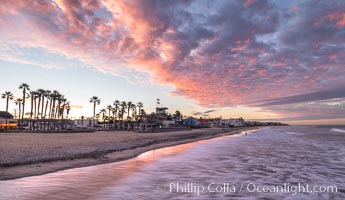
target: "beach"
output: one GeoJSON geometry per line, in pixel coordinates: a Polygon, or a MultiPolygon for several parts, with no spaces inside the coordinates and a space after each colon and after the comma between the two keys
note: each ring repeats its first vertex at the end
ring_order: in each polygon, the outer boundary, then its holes
{"type": "Polygon", "coordinates": [[[6,180],[15,179],[28,176],[40,175],[57,171],[68,169],[108,163],[129,159],[137,156],[144,152],[154,149],[213,138],[227,135],[238,134],[242,131],[251,129],[255,129],[255,126],[250,128],[221,128],[195,129],[187,131],[180,131],[160,133],[136,133],[125,131],[99,131],[92,133],[0,133],[0,180],[6,180]]]}
{"type": "Polygon", "coordinates": [[[263,127],[257,130],[247,131],[247,135],[243,134],[231,135],[204,140],[147,151],[131,159],[104,164],[70,169],[37,176],[33,176],[12,180],[0,181],[0,199],[4,200],[21,199],[31,200],[42,199],[58,200],[65,199],[100,199],[104,200],[121,199],[309,199],[345,199],[344,183],[345,153],[343,149],[345,135],[334,127],[292,126],[282,126],[280,127],[263,127]],[[263,192],[264,187],[270,189],[263,192]]]}

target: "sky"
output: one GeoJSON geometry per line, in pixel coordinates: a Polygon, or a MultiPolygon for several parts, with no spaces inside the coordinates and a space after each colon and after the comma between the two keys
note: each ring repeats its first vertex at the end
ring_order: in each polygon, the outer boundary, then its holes
{"type": "MultiPolygon", "coordinates": [[[[248,120],[277,121],[293,124],[345,124],[345,2],[333,0],[325,1],[315,1],[241,0],[236,1],[218,0],[169,0],[165,1],[153,0],[30,0],[24,1],[4,0],[0,5],[0,93],[11,91],[18,97],[22,96],[18,86],[24,82],[29,84],[32,90],[41,89],[57,90],[64,94],[72,104],[71,117],[92,116],[93,108],[88,101],[91,96],[97,96],[102,100],[98,109],[104,108],[115,100],[137,102],[142,101],[147,112],[153,112],[156,105],[156,98],[173,113],[179,109],[183,114],[198,117],[243,117],[248,120]]],[[[0,99],[0,110],[5,110],[5,99],[0,99]]],[[[10,112],[14,112],[17,107],[11,101],[10,112]]]]}

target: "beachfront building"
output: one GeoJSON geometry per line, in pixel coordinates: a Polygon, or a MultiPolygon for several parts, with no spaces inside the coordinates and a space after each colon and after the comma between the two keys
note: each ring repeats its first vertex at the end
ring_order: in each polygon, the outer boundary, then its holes
{"type": "Polygon", "coordinates": [[[78,128],[92,128],[98,125],[98,121],[93,119],[94,118],[80,118],[82,119],[77,119],[73,120],[74,122],[74,126],[78,128]]]}
{"type": "Polygon", "coordinates": [[[9,119],[13,119],[15,117],[13,115],[8,112],[4,111],[0,111],[0,119],[7,119],[5,118],[9,119]]]}
{"type": "Polygon", "coordinates": [[[225,119],[219,118],[203,119],[204,122],[209,123],[210,123],[212,127],[240,127],[245,126],[245,120],[241,117],[239,118],[231,118],[225,119]]]}
{"type": "Polygon", "coordinates": [[[138,120],[136,124],[135,122],[134,130],[138,131],[147,132],[163,132],[181,130],[189,130],[185,126],[181,126],[181,115],[179,111],[176,111],[173,115],[169,113],[168,112],[168,108],[166,107],[158,107],[159,104],[157,104],[156,110],[157,111],[150,114],[142,114],[138,116],[138,120]]]}
{"type": "Polygon", "coordinates": [[[32,131],[49,132],[64,131],[68,130],[72,130],[74,126],[74,124],[73,120],[65,119],[24,119],[23,121],[23,125],[22,129],[26,131],[32,131]]]}
{"type": "Polygon", "coordinates": [[[0,111],[0,131],[7,130],[5,129],[10,130],[18,129],[17,128],[17,120],[15,120],[13,115],[8,112],[4,111],[0,111]]]}
{"type": "Polygon", "coordinates": [[[198,119],[193,117],[189,117],[184,119],[183,118],[182,123],[185,127],[186,126],[193,128],[208,128],[212,127],[212,124],[210,119],[206,119],[200,118],[198,119]]]}
{"type": "Polygon", "coordinates": [[[163,128],[166,128],[171,127],[176,125],[176,121],[173,119],[165,119],[167,120],[162,120],[161,122],[161,126],[159,127],[163,128]]]}
{"type": "Polygon", "coordinates": [[[176,123],[176,119],[170,114],[167,112],[168,108],[166,107],[157,107],[156,109],[156,113],[152,113],[152,116],[150,116],[154,119],[152,121],[157,127],[161,128],[165,128],[174,126],[178,123],[176,123]]]}
{"type": "Polygon", "coordinates": [[[229,125],[232,126],[236,127],[240,127],[245,125],[245,120],[241,117],[239,118],[230,118],[229,121],[229,125]]]}
{"type": "Polygon", "coordinates": [[[240,127],[245,125],[245,120],[241,117],[239,118],[234,118],[224,119],[220,119],[219,122],[220,123],[219,126],[235,127],[240,127]]]}
{"type": "Polygon", "coordinates": [[[197,126],[198,122],[198,119],[193,117],[188,117],[182,120],[182,124],[186,126],[193,127],[197,126]]]}

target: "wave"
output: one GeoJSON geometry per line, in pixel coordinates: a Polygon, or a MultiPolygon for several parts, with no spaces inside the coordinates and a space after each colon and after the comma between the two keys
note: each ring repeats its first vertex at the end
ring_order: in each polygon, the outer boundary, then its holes
{"type": "Polygon", "coordinates": [[[287,133],[285,134],[296,135],[304,135],[301,133],[288,131],[284,133],[287,133]]]}
{"type": "Polygon", "coordinates": [[[330,131],[342,133],[345,133],[345,130],[343,129],[333,128],[331,129],[330,130],[330,131]]]}

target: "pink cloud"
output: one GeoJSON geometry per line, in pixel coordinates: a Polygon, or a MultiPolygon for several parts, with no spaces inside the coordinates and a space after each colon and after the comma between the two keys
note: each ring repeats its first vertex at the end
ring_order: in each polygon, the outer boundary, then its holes
{"type": "Polygon", "coordinates": [[[335,12],[327,14],[327,15],[321,17],[314,22],[315,27],[316,26],[320,26],[324,23],[335,22],[335,26],[338,28],[340,28],[345,25],[345,12],[343,11],[335,11],[335,12]]]}
{"type": "Polygon", "coordinates": [[[290,6],[290,11],[296,13],[298,12],[298,7],[296,6],[292,6],[291,8],[290,6]]]}
{"type": "Polygon", "coordinates": [[[245,2],[243,4],[244,7],[247,8],[251,6],[255,1],[256,0],[245,0],[245,2]]]}
{"type": "MultiPolygon", "coordinates": [[[[331,49],[339,42],[337,30],[324,35],[317,35],[316,28],[325,26],[332,21],[339,29],[344,26],[344,16],[341,12],[333,15],[332,9],[325,14],[312,14],[321,18],[321,22],[314,28],[313,18],[301,22],[289,23],[280,18],[275,6],[263,1],[246,0],[244,4],[224,2],[224,6],[212,15],[207,13],[193,15],[192,11],[187,9],[190,4],[187,0],[182,6],[176,1],[164,2],[126,0],[112,1],[69,1],[65,0],[43,1],[5,1],[0,7],[0,25],[8,28],[0,31],[1,39],[15,45],[30,48],[41,48],[49,52],[63,55],[71,59],[77,59],[101,71],[124,77],[127,72],[135,71],[149,73],[155,83],[173,85],[176,89],[175,94],[198,100],[200,104],[210,106],[224,106],[245,104],[249,102],[318,90],[344,83],[344,77],[334,78],[337,74],[344,73],[343,65],[345,60],[339,56],[344,49],[331,49]],[[257,39],[262,35],[274,37],[268,41],[257,39]],[[304,34],[313,37],[301,38],[300,31],[311,31],[304,34]],[[250,10],[258,5],[266,9],[250,10]],[[324,20],[321,16],[327,16],[324,20]]],[[[303,12],[297,12],[296,15],[302,15],[314,11],[307,10],[303,12]]]]}

